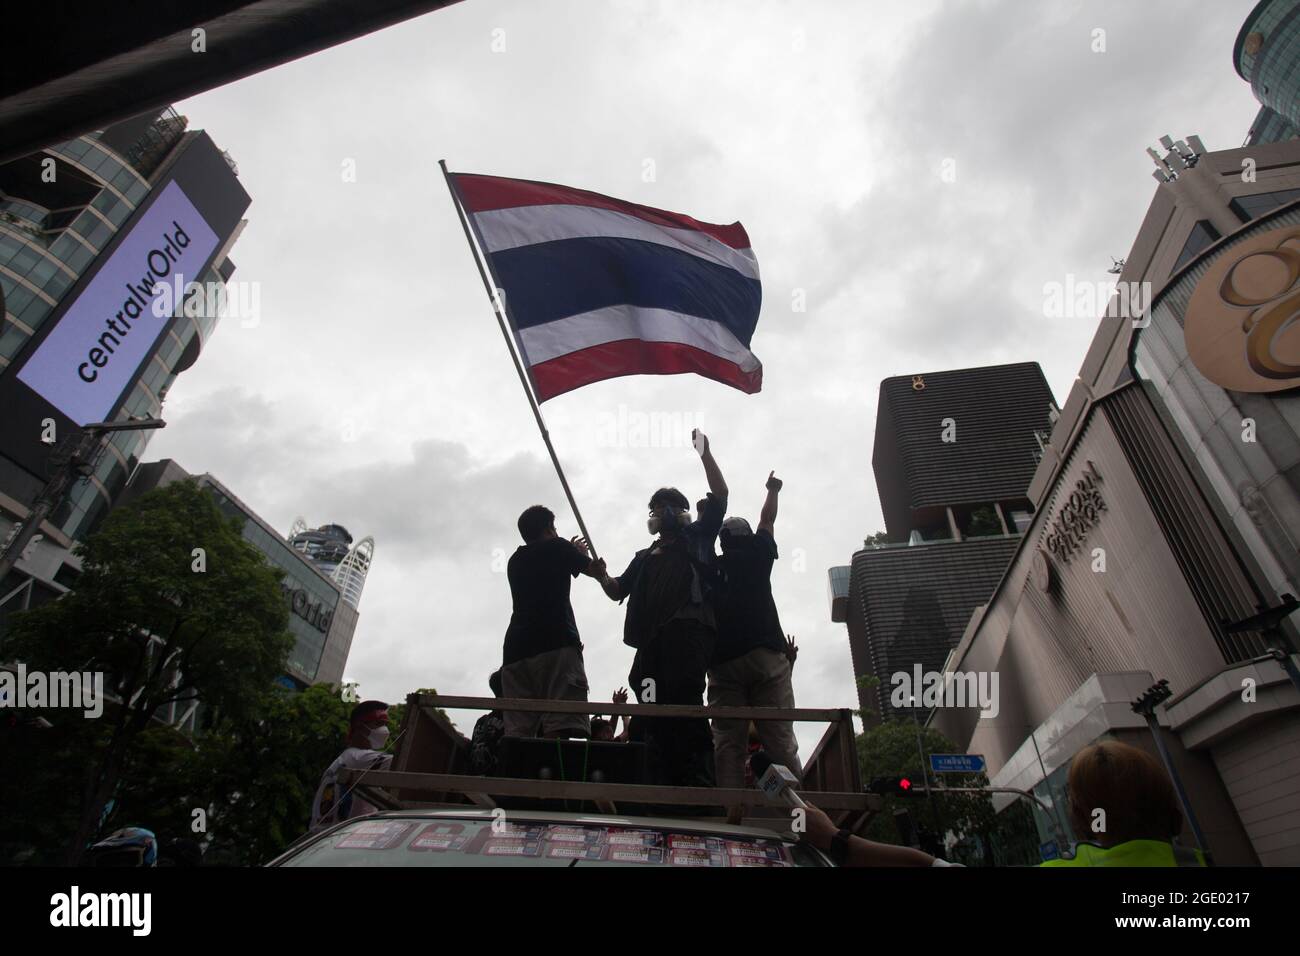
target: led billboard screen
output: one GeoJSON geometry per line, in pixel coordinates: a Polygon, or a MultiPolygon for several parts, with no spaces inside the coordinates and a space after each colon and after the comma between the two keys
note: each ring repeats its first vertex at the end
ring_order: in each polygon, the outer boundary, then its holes
{"type": "MultiPolygon", "coordinates": [[[[157,199],[137,221],[93,278],[67,308],[60,322],[18,370],[17,377],[79,426],[105,420],[172,318],[171,306],[160,316],[155,313],[154,300],[163,290],[195,280],[218,245],[218,237],[174,180],[164,187],[157,199]]],[[[178,299],[170,294],[162,296],[169,305],[178,299]]]]}
{"type": "Polygon", "coordinates": [[[52,419],[58,439],[85,424],[114,419],[164,340],[167,330],[195,321],[179,313],[180,292],[189,282],[200,281],[237,227],[251,200],[224,157],[206,133],[200,131],[179,144],[173,161],[156,172],[152,190],[70,289],[0,376],[0,461],[8,488],[24,473],[29,488],[38,488],[48,475],[47,461],[53,445],[42,439],[50,432],[45,423],[52,419]]]}

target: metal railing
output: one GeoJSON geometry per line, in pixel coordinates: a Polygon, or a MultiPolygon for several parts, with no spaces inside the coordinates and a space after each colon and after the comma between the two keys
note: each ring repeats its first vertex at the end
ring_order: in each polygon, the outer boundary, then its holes
{"type": "Polygon", "coordinates": [[[800,796],[827,812],[841,827],[860,832],[883,805],[883,798],[863,791],[850,709],[738,707],[668,704],[619,704],[610,702],[468,697],[432,694],[410,694],[393,763],[389,770],[349,771],[340,776],[378,806],[392,809],[475,805],[484,808],[497,807],[500,798],[586,801],[611,808],[615,805],[741,808],[760,825],[790,825],[789,812],[772,806],[759,790],[476,776],[455,770],[464,764],[464,739],[438,710],[452,709],[666,718],[707,718],[824,722],[830,725],[805,764],[800,796]]]}

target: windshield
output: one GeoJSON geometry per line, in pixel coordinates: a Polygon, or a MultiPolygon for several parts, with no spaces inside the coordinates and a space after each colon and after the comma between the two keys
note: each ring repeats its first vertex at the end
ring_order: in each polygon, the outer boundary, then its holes
{"type": "Polygon", "coordinates": [[[487,819],[442,819],[380,818],[355,821],[304,847],[280,865],[289,866],[531,866],[608,865],[703,867],[818,866],[823,862],[807,848],[775,838],[735,838],[657,829],[585,824],[512,823],[487,819]]]}

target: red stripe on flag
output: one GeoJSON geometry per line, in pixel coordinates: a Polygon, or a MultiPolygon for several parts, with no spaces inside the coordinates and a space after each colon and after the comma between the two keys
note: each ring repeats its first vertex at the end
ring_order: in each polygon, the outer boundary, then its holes
{"type": "Polygon", "coordinates": [[[524,206],[560,204],[584,206],[617,211],[663,227],[687,229],[710,235],[732,248],[750,249],[750,241],[742,225],[738,222],[728,225],[705,223],[685,215],[619,200],[593,192],[555,184],[474,174],[452,173],[466,210],[471,213],[524,206]]]}
{"type": "Polygon", "coordinates": [[[762,367],[747,373],[735,364],[694,346],[670,342],[648,342],[638,339],[626,339],[588,347],[532,366],[531,370],[540,402],[591,383],[621,376],[641,374],[672,374],[695,373],[752,394],[761,391],[762,367]]]}

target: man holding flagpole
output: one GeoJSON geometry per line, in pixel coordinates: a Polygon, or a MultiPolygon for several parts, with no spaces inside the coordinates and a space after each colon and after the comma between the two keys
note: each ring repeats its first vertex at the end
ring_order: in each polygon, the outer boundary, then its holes
{"type": "MultiPolygon", "coordinates": [[[[703,463],[709,489],[694,523],[690,519],[689,499],[677,488],[665,487],[654,492],[649,501],[648,531],[659,536],[650,546],[637,552],[622,575],[600,579],[605,593],[615,601],[628,600],[623,641],[637,650],[630,679],[639,703],[703,705],[707,671],[716,638],[715,602],[719,583],[715,544],[727,507],[728,489],[706,437],[697,430],[692,436],[703,463]]],[[[643,739],[647,746],[650,773],[657,782],[673,786],[713,786],[715,778],[711,729],[706,718],[648,718],[633,721],[632,740],[643,739]]]]}

